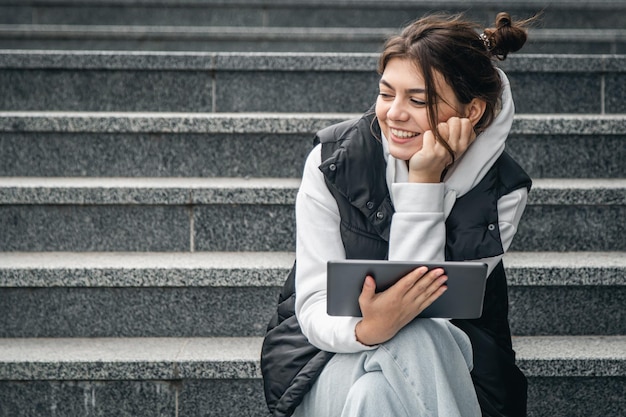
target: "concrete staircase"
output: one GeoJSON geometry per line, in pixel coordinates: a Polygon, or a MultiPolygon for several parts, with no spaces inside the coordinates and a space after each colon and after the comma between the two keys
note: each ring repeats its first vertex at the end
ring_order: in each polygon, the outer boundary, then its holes
{"type": "Polygon", "coordinates": [[[426,13],[435,11],[464,12],[485,25],[491,25],[496,14],[503,9],[519,17],[528,17],[544,9],[544,18],[541,25],[533,28],[531,40],[525,48],[526,53],[626,53],[625,3],[618,0],[541,0],[513,1],[481,0],[469,2],[461,0],[441,0],[436,2],[421,0],[339,0],[308,0],[304,2],[297,0],[164,0],[155,1],[137,0],[1,0],[0,5],[0,41],[4,48],[106,50],[181,50],[273,52],[279,51],[312,52],[377,52],[386,37],[407,22],[426,13]]]}
{"type": "MultiPolygon", "coordinates": [[[[359,33],[376,38],[432,7],[421,1],[233,1],[203,0],[169,1],[1,1],[0,9],[0,123],[0,416],[266,416],[258,359],[262,335],[294,256],[294,201],[302,165],[316,130],[366,110],[376,96],[375,50],[349,37],[359,33]],[[328,36],[329,49],[298,41],[297,32],[328,36]],[[167,39],[166,33],[183,33],[159,44],[146,35],[140,42],[131,34],[144,30],[167,39]],[[289,45],[283,49],[265,38],[272,33],[289,45]],[[230,30],[237,35],[230,45],[222,39],[230,30]],[[360,53],[301,53],[305,50],[360,53]],[[193,31],[201,32],[196,43],[190,41],[193,31]],[[180,49],[167,52],[148,49],[180,49]]],[[[538,54],[514,55],[501,64],[511,79],[518,112],[507,147],[534,178],[534,187],[511,252],[504,258],[510,284],[511,322],[519,364],[529,379],[529,416],[618,416],[626,407],[626,164],[626,55],[604,55],[623,52],[624,1],[549,1],[539,33],[582,34],[589,40],[617,33],[607,48],[567,40],[562,45],[530,44],[538,54]]],[[[528,17],[547,2],[482,2],[443,1],[440,9],[463,10],[487,22],[500,8],[528,17]]]]}

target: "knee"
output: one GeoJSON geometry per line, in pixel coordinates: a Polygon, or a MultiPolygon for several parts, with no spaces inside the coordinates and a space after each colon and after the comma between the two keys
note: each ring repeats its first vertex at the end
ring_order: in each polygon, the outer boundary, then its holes
{"type": "Polygon", "coordinates": [[[417,349],[423,351],[430,350],[433,354],[446,352],[447,355],[453,351],[457,351],[461,354],[469,368],[472,369],[472,347],[469,337],[461,330],[447,320],[441,319],[417,319],[408,324],[389,341],[384,344],[387,349],[400,355],[404,354],[404,352],[413,352],[417,349]]]}
{"type": "Polygon", "coordinates": [[[364,415],[365,410],[388,410],[397,409],[401,403],[397,394],[389,382],[380,370],[373,372],[368,372],[363,375],[352,385],[346,398],[345,409],[351,411],[346,415],[364,415]]]}
{"type": "Polygon", "coordinates": [[[448,338],[449,330],[445,321],[433,319],[415,319],[403,328],[391,339],[384,345],[393,345],[398,347],[403,346],[407,347],[416,345],[416,343],[422,342],[436,345],[443,342],[448,338]]]}

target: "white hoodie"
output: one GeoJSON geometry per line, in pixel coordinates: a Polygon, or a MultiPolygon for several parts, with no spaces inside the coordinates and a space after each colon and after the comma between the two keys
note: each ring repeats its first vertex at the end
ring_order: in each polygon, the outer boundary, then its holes
{"type": "MultiPolygon", "coordinates": [[[[391,223],[389,242],[389,260],[443,261],[445,257],[446,218],[452,209],[456,200],[477,185],[502,153],[514,117],[514,108],[509,83],[504,73],[499,70],[503,81],[502,108],[493,123],[481,134],[448,172],[443,183],[428,184],[408,183],[408,170],[405,162],[397,160],[389,154],[387,140],[383,137],[383,150],[387,166],[386,178],[395,211],[391,223]]],[[[318,168],[321,163],[321,144],[308,155],[296,201],[297,238],[296,243],[296,314],[303,333],[314,346],[329,352],[356,352],[375,348],[358,343],[355,336],[355,327],[361,318],[329,316],[326,312],[326,266],[328,260],[345,259],[345,253],[340,234],[340,219],[337,203],[327,187],[322,173],[318,168]]],[[[504,251],[509,247],[526,204],[527,188],[520,188],[501,198],[498,202],[499,227],[504,251]]],[[[480,260],[489,264],[489,274],[500,260],[501,256],[480,260]]]]}

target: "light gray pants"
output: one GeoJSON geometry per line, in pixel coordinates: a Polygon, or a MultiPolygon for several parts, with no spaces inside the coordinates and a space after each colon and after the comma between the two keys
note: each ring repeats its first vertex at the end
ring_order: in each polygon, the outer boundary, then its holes
{"type": "Polygon", "coordinates": [[[392,339],[374,350],[348,354],[336,354],[326,366],[311,390],[294,413],[294,417],[386,417],[424,417],[481,416],[480,410],[470,373],[472,366],[472,349],[468,336],[446,320],[436,319],[417,319],[405,327],[392,339]]]}

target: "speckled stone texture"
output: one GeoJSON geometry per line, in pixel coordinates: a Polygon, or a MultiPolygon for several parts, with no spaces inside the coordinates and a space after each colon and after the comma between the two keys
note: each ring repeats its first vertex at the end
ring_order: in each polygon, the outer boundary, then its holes
{"type": "Polygon", "coordinates": [[[279,291],[279,287],[232,287],[132,288],[3,288],[0,294],[0,337],[171,337],[262,336],[274,310],[279,291]]]}
{"type": "Polygon", "coordinates": [[[626,302],[626,286],[591,286],[569,287],[565,286],[527,287],[509,286],[509,319],[512,333],[518,335],[617,335],[626,333],[626,314],[623,307],[626,302]]]}
{"type": "Polygon", "coordinates": [[[624,237],[626,230],[626,224],[617,220],[626,218],[626,205],[606,206],[553,206],[549,205],[538,206],[530,204],[526,209],[514,240],[511,246],[511,250],[524,251],[585,251],[589,250],[606,251],[626,251],[626,241],[624,237]]]}
{"type": "Polygon", "coordinates": [[[172,417],[176,415],[176,394],[179,389],[177,382],[170,381],[36,381],[22,382],[0,381],[0,417],[64,416],[103,416],[172,417]]]}
{"type": "MultiPolygon", "coordinates": [[[[56,253],[44,254],[10,253],[0,256],[0,283],[3,287],[0,314],[5,335],[14,337],[57,336],[151,336],[163,334],[175,336],[236,335],[240,333],[260,336],[271,314],[281,286],[293,262],[293,253],[205,253],[169,254],[56,253]],[[18,312],[9,305],[21,305],[18,312]]],[[[510,253],[504,258],[509,282],[511,327],[515,335],[579,334],[622,334],[626,329],[626,319],[622,310],[626,295],[623,279],[626,262],[614,253],[584,252],[554,253],[510,253]]]]}
{"type": "Polygon", "coordinates": [[[626,157],[626,147],[623,146],[626,136],[622,135],[525,135],[511,134],[507,141],[507,152],[514,157],[532,178],[626,178],[626,167],[623,162],[626,157]]]}
{"type": "Polygon", "coordinates": [[[0,207],[0,229],[4,231],[0,236],[0,250],[7,251],[27,250],[31,251],[72,250],[103,251],[112,250],[149,251],[186,251],[190,249],[190,233],[189,210],[183,206],[162,206],[54,205],[19,206],[4,205],[0,207]]]}
{"type": "Polygon", "coordinates": [[[595,113],[600,113],[602,106],[601,79],[595,74],[590,73],[584,74],[553,74],[523,73],[507,72],[510,80],[516,111],[520,113],[576,113],[580,114],[595,113]]]}
{"type": "MultiPolygon", "coordinates": [[[[382,3],[370,0],[310,1],[303,3],[296,0],[231,2],[205,0],[200,2],[192,0],[183,3],[175,1],[162,1],[149,7],[143,1],[127,1],[121,6],[114,2],[63,2],[61,6],[52,7],[47,3],[28,4],[5,6],[0,10],[16,12],[12,19],[5,18],[1,23],[32,23],[35,15],[38,23],[59,24],[94,24],[181,25],[263,26],[316,26],[320,27],[343,26],[375,26],[396,27],[433,9],[428,2],[398,1],[382,3]]],[[[619,27],[621,13],[625,9],[621,3],[595,0],[584,2],[573,2],[578,7],[571,7],[569,3],[556,3],[545,9],[540,22],[547,27],[619,27]]],[[[465,12],[472,18],[485,25],[490,25],[501,7],[496,7],[489,2],[468,7],[457,1],[439,1],[436,10],[455,12],[465,12]]],[[[516,16],[523,17],[532,16],[542,9],[543,3],[531,2],[506,2],[506,10],[516,16]]]]}
{"type": "Polygon", "coordinates": [[[528,398],[528,417],[556,416],[589,417],[620,416],[626,408],[626,378],[621,377],[609,378],[555,378],[533,378],[529,379],[528,398]]]}
{"type": "MultiPolygon", "coordinates": [[[[208,287],[280,287],[294,263],[295,253],[291,252],[147,252],[0,252],[0,285],[7,288],[24,287],[208,287]]],[[[617,264],[613,273],[617,274],[626,269],[626,264],[621,267],[617,264]]],[[[517,267],[518,275],[528,269],[518,262],[517,267]]],[[[605,278],[611,281],[611,274],[605,278]]]]}
{"type": "MultiPolygon", "coordinates": [[[[51,410],[62,407],[81,415],[110,415],[112,406],[117,415],[145,415],[134,409],[146,401],[152,402],[146,408],[154,413],[154,407],[165,410],[163,415],[170,415],[172,395],[178,399],[177,415],[194,415],[215,412],[226,414],[232,406],[242,415],[265,416],[258,358],[262,338],[181,338],[87,339],[52,339],[45,342],[40,339],[0,339],[0,350],[5,360],[0,367],[0,398],[3,404],[11,404],[10,415],[20,415],[22,409],[31,412],[51,410]],[[25,400],[27,405],[14,412],[11,408],[18,405],[25,400]],[[35,401],[27,399],[29,394],[36,395],[35,401]],[[56,403],[58,398],[68,402],[60,405],[56,403]],[[115,390],[125,393],[121,397],[115,390]],[[114,406],[108,402],[118,400],[114,406]]],[[[624,405],[624,337],[553,337],[514,337],[513,342],[518,364],[528,378],[530,399],[529,410],[533,415],[543,415],[546,409],[559,415],[560,410],[569,411],[568,415],[599,415],[596,411],[610,414],[624,405]],[[577,388],[583,388],[584,392],[576,393],[577,388]]]]}
{"type": "MultiPolygon", "coordinates": [[[[135,205],[93,206],[0,206],[0,224],[5,232],[0,236],[0,249],[11,251],[117,251],[121,250],[140,251],[189,251],[192,244],[196,250],[227,251],[290,251],[295,249],[295,223],[293,205],[235,205],[197,205],[193,210],[193,235],[189,234],[191,226],[189,209],[182,206],[139,206],[135,205]]],[[[511,249],[519,251],[548,251],[585,250],[620,251],[626,249],[624,225],[613,220],[626,217],[626,206],[546,206],[528,205],[511,249]]]]}
{"type": "Polygon", "coordinates": [[[0,417],[26,417],[56,415],[68,416],[73,415],[89,416],[168,417],[222,416],[233,415],[244,417],[269,417],[263,394],[262,383],[260,379],[250,380],[199,380],[165,381],[32,381],[27,383],[0,381],[0,401],[4,405],[0,410],[0,417]]]}
{"type": "Polygon", "coordinates": [[[300,177],[305,158],[312,147],[313,134],[291,135],[268,134],[174,134],[168,133],[116,134],[49,134],[45,133],[29,134],[3,134],[0,138],[0,146],[3,150],[0,167],[0,175],[31,176],[64,176],[197,177],[300,177]],[[29,143],[28,147],[23,146],[25,142],[29,143]]]}
{"type": "MultiPolygon", "coordinates": [[[[273,310],[281,287],[197,287],[175,288],[166,287],[118,288],[87,287],[79,288],[4,288],[0,295],[1,337],[123,337],[186,336],[192,337],[217,336],[262,336],[273,310]]],[[[626,318],[622,308],[626,300],[626,286],[563,286],[527,287],[511,286],[509,290],[511,330],[517,335],[580,335],[623,334],[626,329],[626,318]]]]}
{"type": "MultiPolygon", "coordinates": [[[[606,93],[606,109],[607,113],[626,113],[626,100],[623,98],[626,97],[626,83],[624,79],[624,74],[607,74],[606,79],[606,85],[605,89],[606,93]]],[[[626,59],[623,59],[623,63],[626,64],[626,59]]]]}
{"type": "Polygon", "coordinates": [[[212,81],[210,72],[162,71],[111,71],[82,69],[77,71],[67,70],[10,70],[2,69],[0,73],[0,84],[4,92],[0,99],[0,109],[39,110],[110,111],[176,111],[199,112],[212,111],[212,81]]]}
{"type": "MultiPolygon", "coordinates": [[[[295,247],[295,223],[293,207],[297,188],[297,179],[118,179],[11,178],[0,180],[0,224],[5,232],[0,237],[0,249],[12,251],[189,251],[292,251],[295,247]]],[[[536,180],[517,234],[511,248],[517,251],[620,251],[625,249],[624,225],[614,220],[625,217],[624,181],[619,179],[597,180],[554,180],[536,180]]]]}
{"type": "MultiPolygon", "coordinates": [[[[7,112],[0,119],[0,175],[4,176],[203,177],[300,177],[305,158],[313,145],[313,138],[317,130],[358,115],[345,113],[313,115],[281,114],[175,114],[146,113],[132,114],[110,113],[23,113],[7,112]]],[[[626,121],[622,116],[554,115],[517,115],[514,121],[506,149],[534,178],[626,178],[626,148],[622,146],[626,136],[626,121]]]]}
{"type": "MultiPolygon", "coordinates": [[[[0,87],[4,93],[0,98],[0,110],[146,111],[227,112],[255,111],[324,112],[364,112],[374,102],[377,89],[376,54],[312,54],[188,53],[168,54],[156,52],[133,53],[115,52],[9,52],[0,53],[0,87]]],[[[522,55],[508,59],[502,65],[509,74],[518,113],[614,113],[620,111],[620,88],[613,88],[603,104],[602,77],[607,77],[609,86],[624,85],[623,59],[612,55],[582,56],[557,56],[522,55]]]]}
{"type": "Polygon", "coordinates": [[[359,73],[346,71],[327,73],[303,72],[260,72],[217,73],[216,104],[215,112],[256,112],[263,111],[286,112],[366,112],[376,100],[379,76],[373,71],[359,73]]]}

